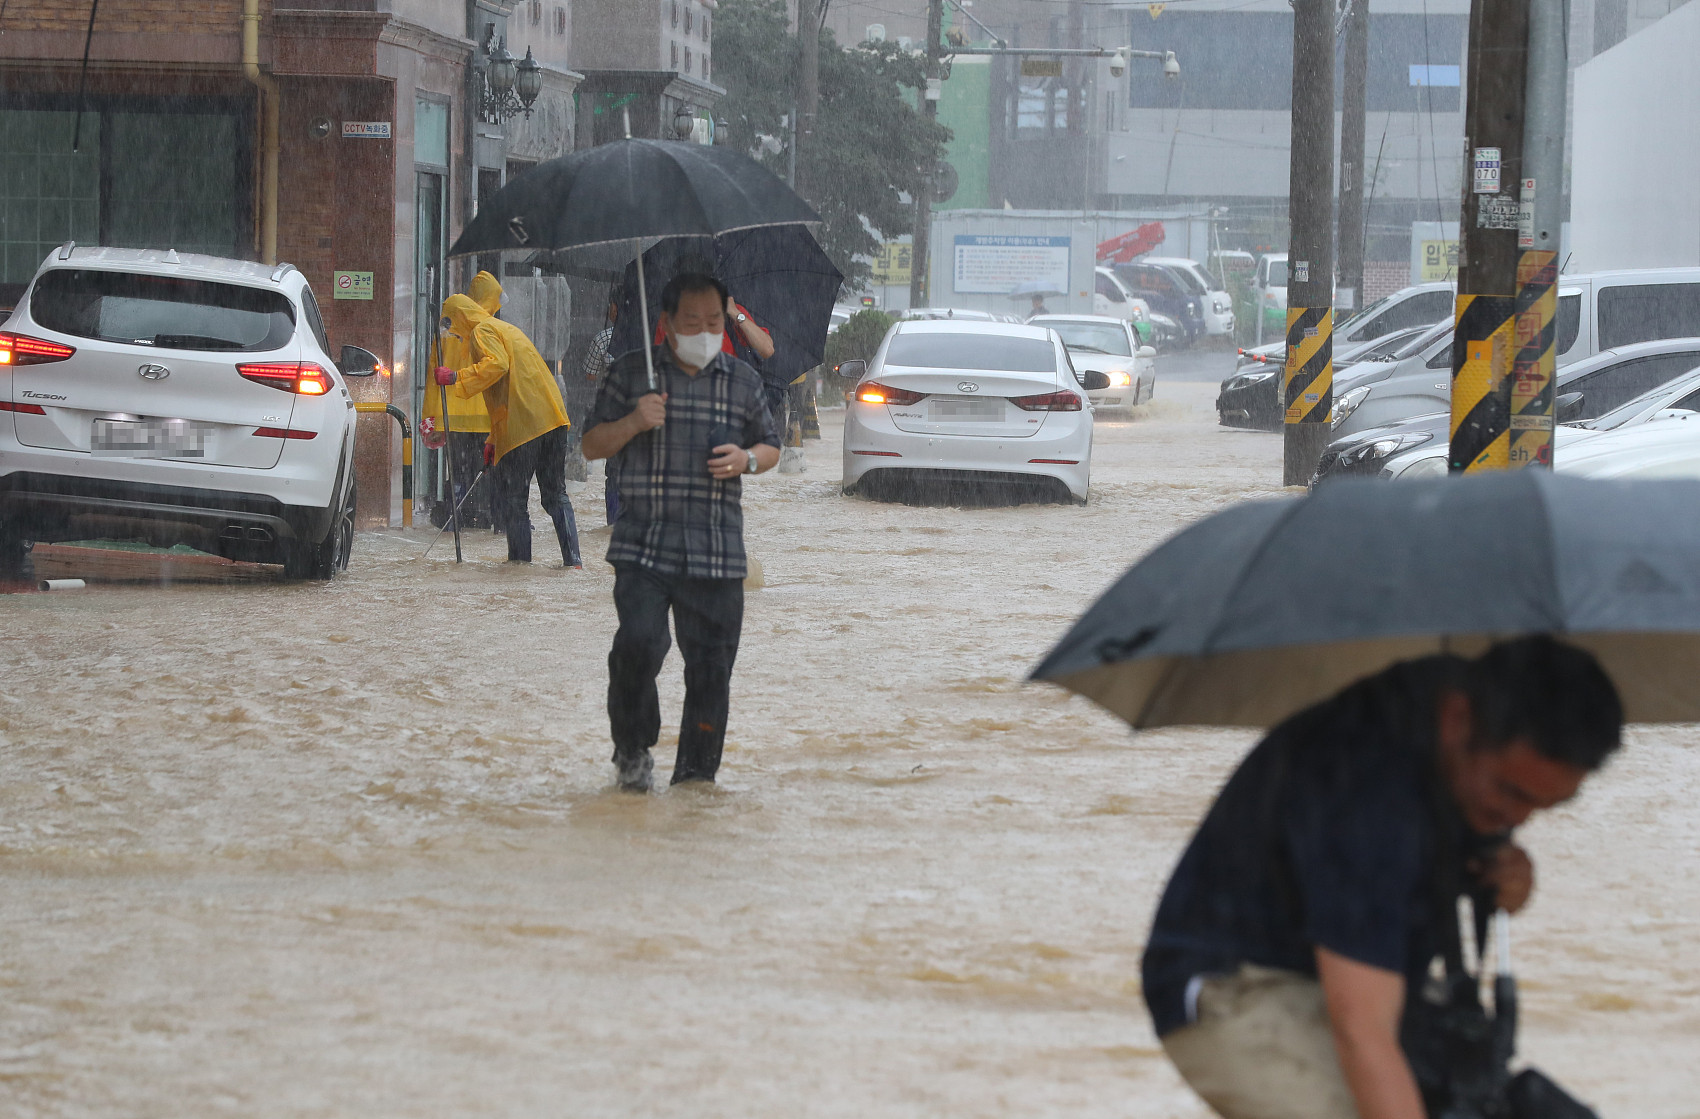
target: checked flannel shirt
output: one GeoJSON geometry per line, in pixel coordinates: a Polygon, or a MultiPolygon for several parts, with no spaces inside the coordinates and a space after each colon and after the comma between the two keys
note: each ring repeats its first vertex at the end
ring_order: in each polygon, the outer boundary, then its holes
{"type": "MultiPolygon", "coordinates": [[[[621,505],[606,558],[612,564],[633,563],[661,573],[693,578],[742,579],[746,574],[746,555],[742,536],[741,475],[723,480],[712,478],[706,464],[713,446],[731,443],[747,448],[762,443],[778,447],[781,439],[764,398],[762,378],[749,365],[721,352],[692,377],[678,367],[668,346],[653,350],[658,389],[667,395],[667,419],[662,426],[634,437],[610,462],[621,505]]],[[[644,356],[640,350],[615,360],[600,386],[588,427],[625,418],[648,390],[644,356]]]]}

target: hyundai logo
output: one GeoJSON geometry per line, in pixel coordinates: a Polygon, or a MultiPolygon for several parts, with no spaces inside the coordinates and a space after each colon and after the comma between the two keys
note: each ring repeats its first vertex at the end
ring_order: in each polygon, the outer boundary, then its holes
{"type": "Polygon", "coordinates": [[[142,378],[150,380],[160,380],[170,376],[170,370],[163,366],[155,364],[144,364],[139,367],[137,371],[142,378]]]}
{"type": "Polygon", "coordinates": [[[963,381],[958,384],[957,388],[960,393],[967,394],[973,394],[980,392],[980,387],[977,383],[969,381],[963,381]]]}

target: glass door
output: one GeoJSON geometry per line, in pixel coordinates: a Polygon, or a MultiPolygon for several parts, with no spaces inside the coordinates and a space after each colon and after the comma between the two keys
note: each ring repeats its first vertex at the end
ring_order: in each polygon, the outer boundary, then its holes
{"type": "MultiPolygon", "coordinates": [[[[423,415],[424,393],[435,389],[429,378],[432,350],[435,344],[439,311],[446,287],[443,275],[446,189],[445,176],[441,173],[421,171],[416,173],[415,275],[414,280],[415,301],[411,414],[416,417],[423,415]]],[[[446,465],[440,452],[429,450],[416,458],[415,492],[430,500],[439,499],[445,491],[443,476],[446,465]]]]}

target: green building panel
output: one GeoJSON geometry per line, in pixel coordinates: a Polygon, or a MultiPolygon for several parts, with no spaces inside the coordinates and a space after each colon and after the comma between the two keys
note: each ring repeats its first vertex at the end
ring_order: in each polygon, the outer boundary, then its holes
{"type": "Polygon", "coordinates": [[[938,209],[981,209],[989,206],[990,117],[990,58],[959,56],[953,61],[949,79],[944,82],[939,107],[939,122],[952,130],[953,138],[947,147],[946,160],[957,170],[959,186],[955,193],[948,201],[936,205],[938,209]]]}

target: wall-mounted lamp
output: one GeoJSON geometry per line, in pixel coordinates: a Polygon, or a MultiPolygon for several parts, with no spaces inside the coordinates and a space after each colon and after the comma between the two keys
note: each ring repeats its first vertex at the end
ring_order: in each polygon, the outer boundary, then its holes
{"type": "Polygon", "coordinates": [[[501,123],[519,113],[530,118],[533,105],[542,90],[542,69],[533,56],[529,45],[524,58],[516,61],[500,39],[495,37],[492,30],[482,47],[476,51],[471,64],[480,118],[493,123],[501,123]]]}

